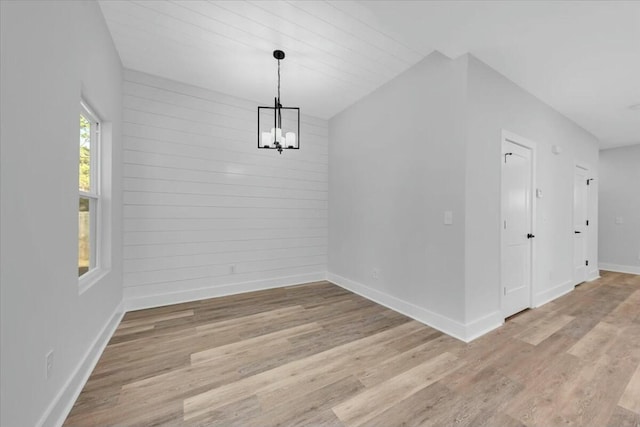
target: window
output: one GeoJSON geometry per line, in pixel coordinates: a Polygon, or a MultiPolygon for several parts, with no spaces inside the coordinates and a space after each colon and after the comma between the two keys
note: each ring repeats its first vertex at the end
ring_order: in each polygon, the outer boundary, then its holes
{"type": "Polygon", "coordinates": [[[99,219],[100,197],[99,162],[100,122],[83,101],[81,102],[79,128],[79,201],[78,224],[78,273],[80,277],[99,267],[98,249],[99,231],[98,223],[99,219]]]}

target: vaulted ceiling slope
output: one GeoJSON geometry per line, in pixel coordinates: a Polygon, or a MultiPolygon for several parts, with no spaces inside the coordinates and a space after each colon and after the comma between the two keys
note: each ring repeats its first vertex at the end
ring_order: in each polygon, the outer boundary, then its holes
{"type": "Polygon", "coordinates": [[[435,50],[453,58],[466,53],[471,53],[599,138],[603,148],[640,143],[640,111],[628,107],[640,103],[640,2],[634,1],[468,1],[259,1],[149,0],[131,1],[101,0],[100,4],[125,67],[270,104],[275,93],[276,63],[270,53],[277,47],[288,54],[282,65],[282,104],[300,106],[306,114],[329,118],[410,67],[435,50]]]}

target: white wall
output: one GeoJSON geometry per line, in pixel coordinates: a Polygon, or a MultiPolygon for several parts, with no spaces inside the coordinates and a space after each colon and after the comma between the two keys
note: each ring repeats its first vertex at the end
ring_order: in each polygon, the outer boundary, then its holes
{"type": "Polygon", "coordinates": [[[12,2],[1,1],[0,5],[1,25],[1,178],[0,182],[1,244],[0,270],[1,292],[1,426],[54,425],[65,415],[94,355],[94,342],[104,336],[103,329],[119,319],[117,311],[122,296],[120,171],[121,159],[121,64],[98,6],[96,2],[34,1],[12,2]],[[108,275],[80,295],[77,274],[79,105],[82,94],[104,120],[111,123],[113,139],[103,147],[109,173],[105,175],[107,218],[111,228],[111,269],[108,275]],[[45,354],[51,349],[55,349],[52,376],[45,380],[45,354]]]}
{"type": "MultiPolygon", "coordinates": [[[[573,174],[576,161],[590,166],[590,177],[598,178],[598,142],[596,138],[474,57],[469,55],[468,88],[468,130],[466,189],[466,267],[467,323],[490,316],[500,310],[500,183],[501,131],[505,129],[537,143],[536,187],[543,190],[543,198],[537,199],[534,249],[535,263],[533,288],[535,305],[541,304],[573,288],[573,174]],[[551,150],[552,145],[562,146],[561,155],[554,155],[551,150]]],[[[590,278],[597,277],[597,185],[591,186],[589,208],[591,225],[588,237],[589,242],[590,278]]]]}
{"type": "Polygon", "coordinates": [[[457,322],[464,322],[464,157],[465,141],[463,108],[464,104],[466,59],[451,61],[439,53],[434,53],[407,71],[330,120],[329,193],[330,202],[329,279],[388,305],[455,333],[457,322]],[[453,211],[454,225],[443,225],[443,213],[447,210],[453,211]],[[379,279],[373,277],[373,269],[379,270],[379,279]]]}
{"type": "MultiPolygon", "coordinates": [[[[597,178],[598,144],[596,138],[469,54],[452,61],[435,52],[417,65],[330,120],[329,193],[330,206],[328,275],[329,279],[463,339],[471,339],[501,324],[500,297],[500,214],[501,133],[503,129],[537,142],[537,187],[543,190],[544,198],[537,200],[535,232],[534,305],[539,305],[571,289],[573,269],[573,174],[576,161],[590,166],[590,177],[597,178]],[[453,210],[454,225],[443,225],[444,210],[453,210]],[[550,148],[553,144],[563,147],[562,155],[553,155],[550,148]],[[378,280],[373,277],[373,269],[380,271],[378,280]]],[[[597,186],[592,186],[589,209],[592,227],[589,236],[590,277],[597,277],[597,186]]]]}
{"type": "Polygon", "coordinates": [[[619,271],[640,274],[640,144],[631,146],[604,150],[600,151],[599,210],[600,225],[599,230],[599,265],[602,269],[619,271]],[[622,223],[616,223],[616,218],[620,218],[622,223]]]}
{"type": "Polygon", "coordinates": [[[280,154],[274,150],[258,150],[256,146],[257,103],[133,71],[126,71],[124,85],[123,137],[124,141],[124,292],[127,308],[137,308],[324,279],[327,259],[327,122],[302,115],[300,142],[302,150],[287,150],[280,154]]]}

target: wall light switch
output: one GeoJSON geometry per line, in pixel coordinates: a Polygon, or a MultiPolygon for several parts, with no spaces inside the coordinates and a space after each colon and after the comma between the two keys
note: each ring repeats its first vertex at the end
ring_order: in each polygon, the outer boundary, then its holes
{"type": "Polygon", "coordinates": [[[624,222],[622,217],[618,216],[616,217],[615,218],[615,224],[623,224],[624,222]]]}
{"type": "Polygon", "coordinates": [[[538,189],[540,188],[536,189],[536,196],[537,198],[541,198],[543,197],[543,193],[542,189],[538,189]]]}
{"type": "Polygon", "coordinates": [[[445,211],[444,214],[444,224],[447,225],[452,225],[453,223],[453,212],[451,211],[445,211]]]}

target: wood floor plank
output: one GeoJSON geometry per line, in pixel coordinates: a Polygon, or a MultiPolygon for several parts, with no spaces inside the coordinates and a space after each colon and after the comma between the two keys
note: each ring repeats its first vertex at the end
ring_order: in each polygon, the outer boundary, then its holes
{"type": "Polygon", "coordinates": [[[519,339],[533,345],[537,345],[556,332],[573,320],[575,317],[562,314],[556,314],[558,315],[553,315],[546,318],[541,322],[533,326],[526,329],[521,333],[516,336],[519,339]]]}
{"type": "Polygon", "coordinates": [[[200,416],[185,422],[182,412],[180,412],[180,419],[170,426],[166,427],[184,426],[203,427],[248,427],[251,421],[261,416],[262,412],[258,398],[252,394],[247,397],[220,407],[214,411],[205,413],[200,416]]]}
{"type": "Polygon", "coordinates": [[[477,425],[477,427],[494,427],[498,426],[503,427],[526,427],[526,425],[512,417],[502,412],[496,412],[484,420],[480,421],[477,425]]]}
{"type": "Polygon", "coordinates": [[[594,361],[602,356],[613,342],[620,332],[619,328],[604,322],[599,322],[590,331],[568,350],[568,353],[587,361],[594,361]]]}
{"type": "Polygon", "coordinates": [[[445,352],[419,365],[366,390],[334,407],[333,411],[344,424],[350,427],[356,427],[364,424],[395,404],[407,398],[423,388],[437,381],[460,365],[459,359],[452,354],[445,352]]]}
{"type": "Polygon", "coordinates": [[[445,426],[454,424],[450,418],[448,423],[441,421],[445,418],[447,418],[447,414],[451,414],[455,411],[458,404],[459,395],[454,392],[438,381],[417,391],[417,392],[405,399],[390,407],[383,412],[377,415],[366,423],[366,427],[386,427],[399,425],[406,426],[445,426]]]}
{"type": "Polygon", "coordinates": [[[264,312],[261,312],[245,316],[231,319],[224,319],[216,320],[198,325],[195,329],[199,332],[206,331],[214,329],[218,332],[240,328],[245,328],[249,329],[264,326],[266,322],[274,322],[285,318],[298,316],[304,312],[304,308],[298,305],[281,308],[264,312]]]}
{"type": "Polygon", "coordinates": [[[576,380],[569,382],[573,387],[566,400],[563,408],[556,412],[550,419],[555,424],[561,424],[569,426],[580,426],[591,425],[596,426],[605,425],[610,418],[616,407],[620,397],[624,391],[625,385],[637,366],[637,362],[628,358],[618,358],[605,354],[593,364],[588,364],[582,368],[576,380]]]}
{"type": "Polygon", "coordinates": [[[124,335],[136,334],[134,333],[149,331],[154,329],[154,325],[152,324],[143,324],[141,325],[135,326],[131,326],[124,328],[118,328],[115,332],[113,336],[116,337],[124,335]]]}
{"type": "Polygon", "coordinates": [[[355,374],[356,376],[365,386],[370,387],[381,383],[403,373],[404,372],[428,361],[439,354],[446,351],[452,347],[451,338],[446,336],[441,336],[434,340],[430,340],[418,346],[389,358],[378,364],[368,366],[362,371],[355,374]]]}
{"type": "Polygon", "coordinates": [[[124,384],[121,389],[119,402],[125,403],[129,401],[141,401],[147,403],[152,403],[176,400],[182,400],[205,391],[225,386],[241,379],[236,370],[220,367],[216,369],[207,364],[193,365],[169,371],[155,376],[124,384]],[[171,383],[171,387],[166,386],[171,383]]]}
{"type": "Polygon", "coordinates": [[[491,367],[482,370],[468,379],[463,388],[455,391],[445,385],[447,381],[443,379],[419,391],[389,408],[382,413],[366,423],[367,427],[383,427],[395,425],[422,426],[471,426],[476,427],[484,424],[492,427],[505,425],[518,426],[522,424],[502,412],[501,409],[507,405],[510,397],[516,395],[522,389],[522,385],[506,377],[495,368],[491,367]],[[500,423],[486,423],[498,419],[500,423]]]}
{"type": "Polygon", "coordinates": [[[640,427],[640,309],[640,276],[602,271],[600,279],[583,284],[553,302],[510,318],[502,327],[466,344],[327,282],[260,291],[127,313],[105,349],[66,421],[65,426],[263,427],[270,426],[500,426],[515,427],[540,425],[640,427]]]}
{"type": "Polygon", "coordinates": [[[149,324],[150,323],[155,324],[166,321],[171,320],[188,317],[192,317],[194,314],[194,309],[188,309],[186,310],[178,311],[152,317],[148,318],[137,319],[129,320],[123,320],[119,326],[119,329],[123,329],[133,327],[149,324]]]}
{"type": "MultiPolygon", "coordinates": [[[[474,427],[486,423],[495,413],[500,413],[510,405],[509,401],[516,396],[524,389],[523,385],[506,376],[493,366],[489,366],[480,371],[461,384],[456,384],[457,399],[459,403],[449,419],[453,419],[456,425],[474,427]]],[[[447,379],[442,379],[445,384],[447,379]]],[[[514,423],[510,419],[510,424],[514,423]]],[[[445,419],[443,423],[447,424],[445,419]]]]}
{"type": "Polygon", "coordinates": [[[272,383],[256,392],[264,408],[270,408],[293,396],[310,392],[340,379],[344,378],[368,365],[376,364],[397,354],[394,350],[374,346],[370,346],[340,357],[336,357],[317,366],[311,365],[305,371],[272,383]]]}
{"type": "Polygon", "coordinates": [[[563,367],[567,359],[573,360],[574,364],[578,364],[580,360],[574,356],[567,354],[566,351],[574,345],[576,340],[570,337],[558,334],[554,334],[536,346],[520,341],[521,345],[514,347],[512,351],[506,354],[499,362],[500,370],[513,379],[519,382],[527,384],[535,384],[542,373],[551,367],[556,364],[563,367]],[[552,359],[554,363],[548,363],[552,359]],[[524,365],[528,368],[523,369],[524,365]]]}
{"type": "Polygon", "coordinates": [[[617,326],[622,327],[630,324],[635,320],[640,318],[640,289],[635,291],[604,318],[603,321],[608,322],[617,326]]]}
{"type": "Polygon", "coordinates": [[[560,353],[552,364],[543,364],[537,366],[535,375],[518,375],[525,387],[519,394],[511,399],[505,411],[510,416],[526,425],[534,425],[557,424],[548,422],[570,402],[570,394],[582,368],[586,365],[574,356],[564,353],[560,353]]]}
{"type": "Polygon", "coordinates": [[[320,330],[321,326],[315,322],[301,325],[258,336],[224,345],[211,348],[206,350],[195,352],[191,354],[191,364],[206,363],[217,363],[226,358],[236,358],[249,352],[255,358],[266,351],[270,351],[273,346],[275,351],[279,347],[290,347],[288,338],[314,331],[320,330]]]}
{"type": "Polygon", "coordinates": [[[369,351],[371,347],[387,341],[401,334],[408,334],[413,332],[418,328],[423,327],[417,322],[407,322],[398,327],[355,341],[343,345],[288,364],[244,379],[220,388],[209,391],[185,400],[184,405],[185,420],[192,418],[238,399],[247,394],[252,394],[262,390],[271,390],[278,387],[286,387],[288,383],[301,381],[301,378],[311,381],[327,366],[327,361],[335,366],[359,356],[358,352],[369,351]]]}
{"type": "Polygon", "coordinates": [[[397,339],[392,341],[386,345],[398,351],[402,352],[407,351],[415,347],[445,335],[441,332],[430,328],[425,328],[405,337],[400,337],[397,339]]]}
{"type": "Polygon", "coordinates": [[[489,351],[478,351],[471,353],[466,353],[463,358],[465,365],[443,378],[443,382],[452,390],[462,391],[468,388],[470,384],[477,381],[477,377],[479,373],[486,369],[497,366],[501,366],[503,361],[518,354],[532,346],[521,341],[512,339],[494,346],[489,351]]]}
{"type": "Polygon", "coordinates": [[[310,425],[316,425],[314,418],[317,412],[331,411],[331,407],[351,397],[364,389],[364,385],[356,378],[352,376],[346,376],[332,383],[315,390],[306,393],[304,392],[291,395],[288,399],[281,399],[278,403],[265,410],[248,425],[248,427],[310,425]]]}
{"type": "Polygon", "coordinates": [[[96,392],[100,390],[112,389],[114,387],[120,387],[131,382],[138,381],[149,378],[153,378],[166,373],[173,372],[189,365],[189,355],[180,353],[180,354],[157,355],[159,356],[145,360],[133,360],[130,363],[118,366],[127,366],[114,370],[110,369],[90,377],[84,388],[88,391],[92,391],[96,392]]]}
{"type": "Polygon", "coordinates": [[[618,405],[630,411],[640,415],[640,365],[638,365],[634,374],[631,378],[623,394],[618,402],[618,405]]]}
{"type": "Polygon", "coordinates": [[[605,426],[612,427],[640,427],[640,414],[635,413],[628,410],[619,406],[614,409],[611,417],[605,426]]]}
{"type": "Polygon", "coordinates": [[[525,310],[512,316],[508,320],[509,323],[516,323],[525,326],[531,326],[538,321],[542,320],[544,318],[548,315],[553,313],[559,310],[559,303],[556,301],[552,301],[540,307],[525,310]]]}

